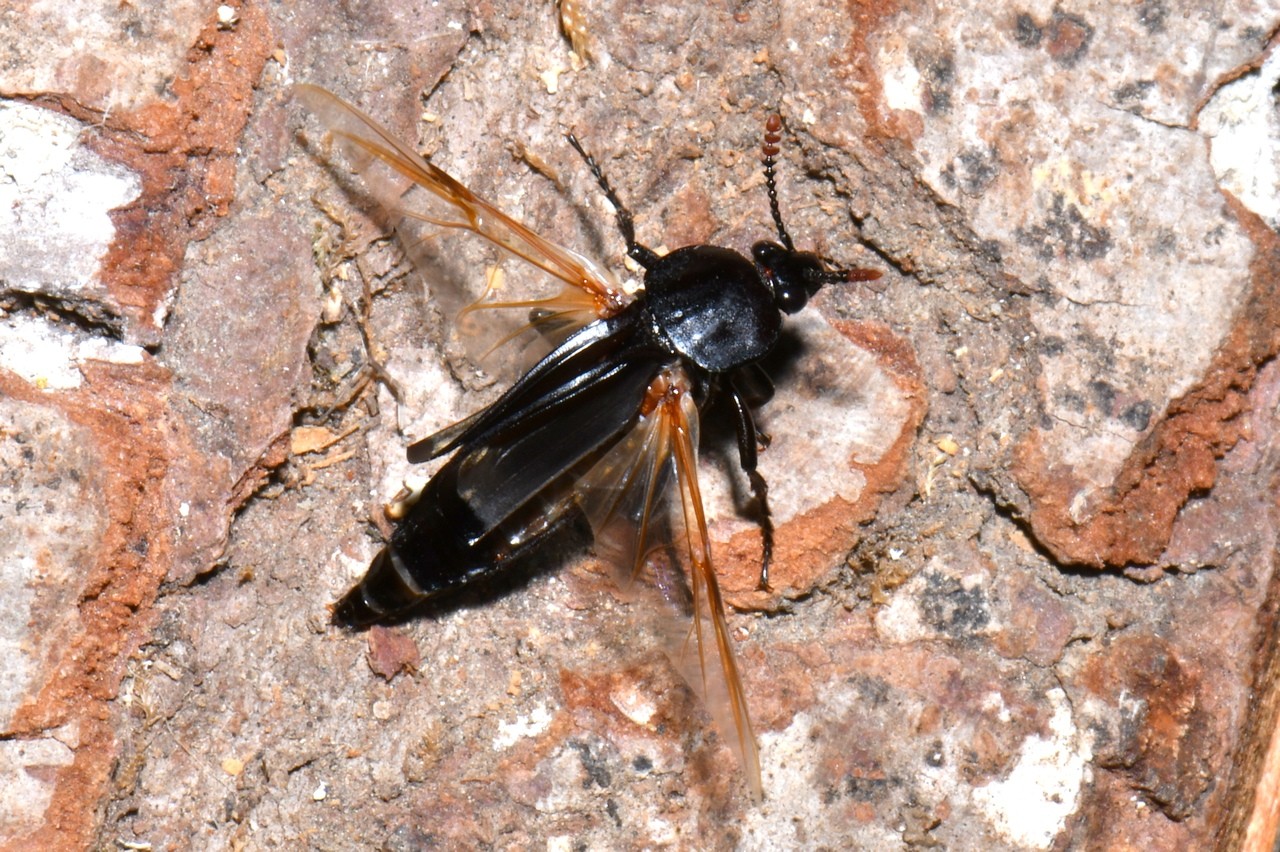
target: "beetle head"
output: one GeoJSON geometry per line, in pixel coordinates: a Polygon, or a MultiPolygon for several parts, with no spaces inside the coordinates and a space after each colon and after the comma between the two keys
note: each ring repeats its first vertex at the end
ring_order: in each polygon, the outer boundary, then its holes
{"type": "Polygon", "coordinates": [[[769,241],[759,241],[753,247],[752,252],[756,267],[761,278],[771,289],[778,308],[785,313],[793,314],[804,308],[807,303],[825,284],[847,280],[847,272],[829,270],[817,254],[789,249],[778,243],[769,241]]]}

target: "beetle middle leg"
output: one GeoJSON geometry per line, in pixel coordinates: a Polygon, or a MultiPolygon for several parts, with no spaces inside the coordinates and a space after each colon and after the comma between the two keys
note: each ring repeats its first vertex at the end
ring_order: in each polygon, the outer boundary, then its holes
{"type": "MultiPolygon", "coordinates": [[[[775,387],[768,373],[758,364],[752,363],[738,368],[731,377],[731,384],[750,410],[755,410],[768,403],[774,397],[775,387]]],[[[771,436],[756,428],[756,441],[761,451],[768,448],[772,441],[771,436]]]]}
{"type": "Polygon", "coordinates": [[[628,256],[647,270],[658,261],[658,257],[651,249],[638,243],[635,237],[635,230],[632,214],[617,196],[594,157],[587,152],[573,134],[566,134],[567,140],[582,157],[607,198],[615,209],[618,226],[626,244],[628,256]]]}
{"type": "MultiPolygon", "coordinates": [[[[748,400],[758,388],[752,386],[739,375],[730,380],[727,395],[734,410],[740,465],[747,476],[759,513],[758,521],[762,534],[762,559],[757,590],[769,590],[768,577],[769,569],[772,559],[774,540],[774,528],[768,501],[768,490],[767,483],[757,468],[760,435],[756,428],[748,400]],[[744,383],[750,387],[743,388],[744,383]]],[[[761,373],[770,394],[773,390],[761,373]]]]}

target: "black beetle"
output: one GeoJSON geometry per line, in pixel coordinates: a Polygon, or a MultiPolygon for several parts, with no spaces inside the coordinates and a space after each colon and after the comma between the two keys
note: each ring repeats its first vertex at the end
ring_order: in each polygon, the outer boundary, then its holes
{"type": "Polygon", "coordinates": [[[818,255],[795,250],[779,212],[774,171],[782,120],[769,116],[763,149],[767,193],[779,241],[756,242],[750,259],[728,248],[694,244],[661,256],[636,241],[633,220],[596,163],[572,134],[568,136],[613,206],[629,257],[645,269],[643,290],[631,297],[598,265],[545,239],[501,213],[355,108],[317,87],[302,85],[297,96],[326,122],[357,164],[380,163],[432,195],[438,208],[430,213],[403,207],[398,195],[383,199],[402,219],[473,231],[570,285],[559,297],[521,302],[481,303],[472,308],[516,307],[528,312],[530,326],[557,341],[553,348],[489,407],[408,447],[409,462],[450,456],[406,513],[362,580],[333,607],[334,622],[357,627],[395,616],[423,602],[503,571],[583,517],[599,539],[627,528],[626,567],[637,574],[651,552],[646,539],[662,493],[674,477],[682,509],[693,623],[704,695],[708,677],[719,669],[738,750],[752,790],[761,792],[758,755],[714,573],[696,469],[698,414],[710,401],[722,396],[733,411],[741,467],[749,478],[764,539],[759,585],[766,588],[773,533],[764,478],[757,472],[758,434],[751,411],[772,396],[772,385],[757,363],[772,351],[781,335],[783,314],[796,313],[827,283],[876,279],[878,270],[830,268],[818,255]]]}

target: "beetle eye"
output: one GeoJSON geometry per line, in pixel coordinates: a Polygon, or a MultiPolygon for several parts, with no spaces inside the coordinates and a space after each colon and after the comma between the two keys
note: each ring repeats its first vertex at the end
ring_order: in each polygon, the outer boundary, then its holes
{"type": "Polygon", "coordinates": [[[779,309],[788,314],[793,314],[801,310],[807,304],[808,294],[802,289],[775,285],[774,289],[775,300],[779,309]]]}
{"type": "Polygon", "coordinates": [[[772,289],[775,302],[781,311],[790,314],[800,311],[811,297],[826,283],[825,270],[817,256],[807,252],[790,251],[778,244],[770,242],[758,242],[753,247],[753,254],[760,277],[772,289]]]}

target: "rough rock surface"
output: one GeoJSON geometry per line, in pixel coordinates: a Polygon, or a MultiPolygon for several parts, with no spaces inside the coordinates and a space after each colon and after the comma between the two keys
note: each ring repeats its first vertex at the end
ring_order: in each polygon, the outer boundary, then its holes
{"type": "MultiPolygon", "coordinates": [[[[7,848],[371,847],[636,848],[1204,848],[1246,836],[1261,759],[1275,723],[1276,538],[1280,185],[1274,4],[1026,4],[569,2],[585,39],[573,54],[550,3],[103,3],[9,4],[0,88],[0,598],[9,614],[0,630],[0,838],[7,848]],[[779,523],[773,594],[754,591],[760,539],[745,514],[730,430],[709,428],[703,461],[717,558],[762,754],[767,799],[752,802],[721,736],[666,659],[646,608],[613,590],[589,558],[447,613],[353,635],[328,626],[328,608],[380,547],[383,507],[410,473],[403,447],[495,394],[447,352],[431,292],[484,279],[494,256],[458,241],[415,270],[341,171],[324,164],[319,127],[288,101],[296,81],[316,82],[361,105],[501,209],[626,274],[610,208],[561,134],[571,128],[594,152],[653,247],[710,241],[742,250],[771,231],[757,155],[762,117],[776,108],[787,123],[779,193],[795,241],[842,262],[884,268],[881,281],[826,290],[797,322],[761,424],[774,440],[761,459],[779,523]]],[[[535,284],[507,262],[506,287],[535,284]]]]}

